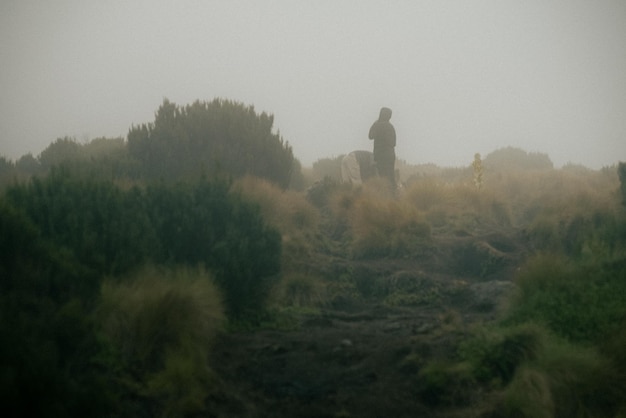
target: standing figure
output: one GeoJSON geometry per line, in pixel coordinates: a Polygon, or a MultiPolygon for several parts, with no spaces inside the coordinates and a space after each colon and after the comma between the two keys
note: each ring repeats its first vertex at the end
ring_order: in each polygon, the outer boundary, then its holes
{"type": "Polygon", "coordinates": [[[478,190],[482,189],[483,167],[481,157],[479,153],[476,153],[472,165],[474,173],[474,183],[478,190]]]}
{"type": "Polygon", "coordinates": [[[395,129],[390,122],[392,111],[388,107],[381,108],[378,120],[374,122],[369,131],[369,139],[374,141],[373,155],[379,175],[389,180],[391,186],[391,190],[395,191],[396,187],[395,174],[395,156],[396,134],[395,129]]]}

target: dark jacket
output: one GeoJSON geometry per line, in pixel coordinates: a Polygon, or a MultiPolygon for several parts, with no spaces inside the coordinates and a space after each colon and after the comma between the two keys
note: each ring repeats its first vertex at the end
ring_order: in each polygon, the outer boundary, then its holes
{"type": "Polygon", "coordinates": [[[387,154],[396,146],[396,133],[393,125],[389,122],[392,114],[391,109],[384,107],[380,110],[379,118],[371,127],[369,133],[369,139],[374,140],[374,154],[376,159],[376,154],[387,154]]]}

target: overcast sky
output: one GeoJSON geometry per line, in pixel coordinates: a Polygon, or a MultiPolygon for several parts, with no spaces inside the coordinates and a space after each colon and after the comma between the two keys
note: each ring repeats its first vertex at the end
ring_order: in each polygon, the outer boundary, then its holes
{"type": "Polygon", "coordinates": [[[254,1],[2,0],[0,4],[0,155],[15,159],[29,152],[36,156],[57,137],[71,136],[80,141],[102,136],[125,137],[131,125],[154,121],[154,114],[165,97],[180,105],[219,97],[237,101],[275,115],[274,127],[293,147],[295,156],[307,167],[320,158],[337,156],[358,149],[372,149],[367,133],[382,106],[391,107],[398,138],[397,157],[415,164],[431,162],[443,166],[469,165],[477,151],[484,155],[506,145],[548,154],[557,167],[570,162],[597,168],[626,160],[626,0],[552,0],[314,1],[254,1]]]}

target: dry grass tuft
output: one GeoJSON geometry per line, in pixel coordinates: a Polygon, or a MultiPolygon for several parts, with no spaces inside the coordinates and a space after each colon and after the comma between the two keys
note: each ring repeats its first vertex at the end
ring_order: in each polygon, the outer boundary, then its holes
{"type": "Polygon", "coordinates": [[[212,376],[208,362],[208,352],[216,334],[221,328],[224,318],[220,295],[209,274],[201,269],[179,268],[175,270],[166,270],[148,266],[123,283],[108,281],[103,284],[101,305],[98,311],[103,333],[107,337],[118,356],[120,379],[133,394],[160,411],[156,416],[168,416],[192,414],[203,410],[205,398],[212,388],[212,376]]]}
{"type": "Polygon", "coordinates": [[[374,194],[364,193],[355,199],[352,205],[352,213],[349,221],[352,227],[353,239],[353,254],[358,257],[377,256],[410,256],[420,252],[430,238],[430,227],[415,208],[400,200],[382,199],[374,194]]]}

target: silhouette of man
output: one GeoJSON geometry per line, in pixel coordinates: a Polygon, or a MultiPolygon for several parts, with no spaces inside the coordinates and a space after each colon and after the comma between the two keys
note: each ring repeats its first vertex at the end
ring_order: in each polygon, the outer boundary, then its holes
{"type": "Polygon", "coordinates": [[[392,111],[386,107],[382,107],[380,111],[379,118],[371,127],[369,133],[369,139],[374,141],[374,145],[373,154],[379,175],[389,180],[392,190],[396,189],[395,174],[395,156],[396,134],[395,129],[390,122],[392,111]]]}

